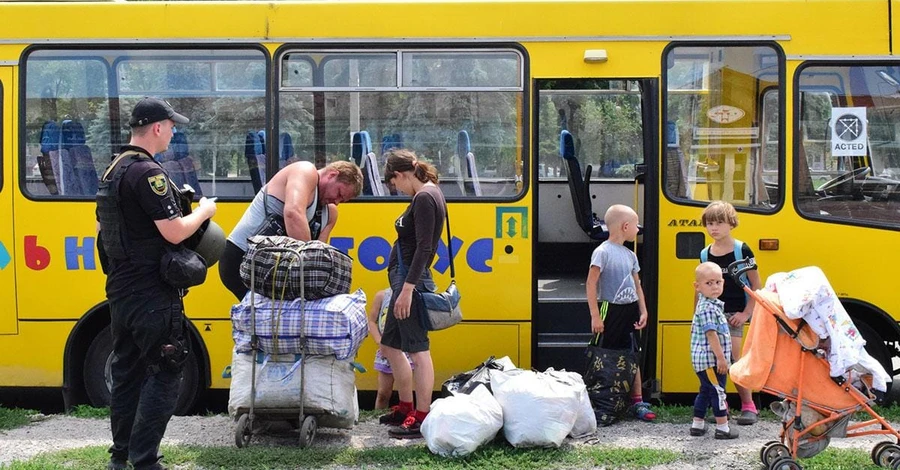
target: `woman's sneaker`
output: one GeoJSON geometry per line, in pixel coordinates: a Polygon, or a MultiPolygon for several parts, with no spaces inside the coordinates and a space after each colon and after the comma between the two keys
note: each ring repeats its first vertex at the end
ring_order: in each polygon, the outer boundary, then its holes
{"type": "Polygon", "coordinates": [[[386,414],[379,417],[379,423],[381,424],[393,426],[398,426],[402,424],[406,418],[408,413],[404,413],[400,411],[399,404],[392,407],[390,412],[386,414]]]}
{"type": "Polygon", "coordinates": [[[651,409],[649,403],[643,402],[639,402],[632,405],[633,412],[636,417],[641,420],[647,422],[651,422],[656,419],[656,415],[651,409]]]}
{"type": "Polygon", "coordinates": [[[400,426],[389,429],[389,436],[396,439],[414,439],[423,437],[420,431],[421,422],[415,416],[415,411],[412,411],[405,419],[400,426]]]}
{"type": "Polygon", "coordinates": [[[751,425],[757,423],[758,419],[758,413],[753,412],[748,410],[744,410],[736,419],[737,424],[742,425],[751,425]]]}

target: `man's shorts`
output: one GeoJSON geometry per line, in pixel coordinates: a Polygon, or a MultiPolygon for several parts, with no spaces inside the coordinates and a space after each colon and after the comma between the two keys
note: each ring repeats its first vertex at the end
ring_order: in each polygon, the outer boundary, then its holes
{"type": "MultiPolygon", "coordinates": [[[[374,360],[374,367],[376,371],[381,372],[387,374],[392,374],[392,370],[389,361],[382,354],[380,348],[376,352],[374,360]]],[[[408,354],[404,353],[404,355],[409,362],[412,369],[415,370],[415,365],[414,363],[408,354]]]]}
{"type": "MultiPolygon", "coordinates": [[[[730,335],[733,337],[743,337],[744,324],[738,327],[733,327],[730,323],[728,324],[730,331],[730,335]]],[[[737,314],[743,312],[733,312],[729,313],[725,313],[724,315],[727,321],[731,319],[731,317],[737,314]]]]}
{"type": "Polygon", "coordinates": [[[636,345],[632,345],[632,338],[635,331],[634,324],[639,321],[640,314],[637,302],[626,304],[614,304],[604,301],[600,303],[601,313],[605,307],[607,313],[604,322],[604,329],[601,346],[608,349],[633,349],[636,345]]]}
{"type": "MultiPolygon", "coordinates": [[[[415,297],[413,300],[409,317],[403,320],[398,320],[394,315],[394,305],[405,282],[405,276],[400,276],[397,267],[391,267],[388,274],[393,293],[389,307],[382,337],[382,344],[408,353],[428,351],[430,347],[428,332],[421,326],[420,313],[416,306],[415,297]]],[[[436,287],[431,277],[430,269],[426,269],[423,273],[417,288],[431,291],[435,291],[436,287]]]]}

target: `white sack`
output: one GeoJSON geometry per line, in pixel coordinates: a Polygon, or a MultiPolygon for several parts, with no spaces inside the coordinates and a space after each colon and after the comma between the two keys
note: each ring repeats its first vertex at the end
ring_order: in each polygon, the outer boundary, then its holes
{"type": "Polygon", "coordinates": [[[503,417],[500,405],[483,384],[478,386],[469,394],[458,394],[451,397],[438,399],[431,405],[431,410],[421,425],[421,432],[430,451],[444,457],[460,457],[470,454],[482,445],[492,440],[503,425],[503,417]]]}
{"type": "Polygon", "coordinates": [[[573,429],[580,404],[578,397],[573,388],[563,384],[551,376],[522,370],[505,371],[491,371],[491,386],[495,397],[502,407],[504,424],[503,429],[506,439],[515,447],[558,447],[573,429]]]}
{"type": "MultiPolygon", "coordinates": [[[[304,377],[306,381],[304,393],[305,399],[304,403],[305,413],[319,415],[319,426],[350,429],[357,422],[359,412],[354,370],[349,361],[341,361],[332,356],[309,356],[303,363],[298,363],[298,355],[271,356],[256,365],[256,408],[300,408],[300,393],[301,367],[305,368],[304,377]]],[[[252,372],[252,355],[234,352],[231,370],[232,375],[228,408],[230,416],[235,416],[238,408],[249,409],[250,403],[252,372]]]]}
{"type": "Polygon", "coordinates": [[[576,373],[563,370],[557,371],[549,367],[544,373],[558,380],[565,385],[572,388],[578,397],[579,403],[576,420],[570,435],[575,438],[587,436],[595,433],[597,429],[597,423],[596,416],[592,407],[582,376],[576,373]]]}

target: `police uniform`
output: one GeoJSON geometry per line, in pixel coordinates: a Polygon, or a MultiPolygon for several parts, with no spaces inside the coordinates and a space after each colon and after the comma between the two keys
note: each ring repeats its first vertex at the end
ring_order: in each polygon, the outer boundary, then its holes
{"type": "Polygon", "coordinates": [[[102,251],[105,255],[107,276],[106,289],[110,307],[113,344],[111,407],[112,440],[110,469],[124,468],[129,459],[136,470],[164,468],[160,465],[159,445],[177,402],[182,364],[187,351],[183,343],[184,319],[181,291],[165,283],[160,274],[160,264],[167,247],[171,247],[156,227],[154,220],[173,219],[182,216],[175,190],[164,170],[144,148],[125,145],[104,174],[98,191],[97,206],[102,251]]]}

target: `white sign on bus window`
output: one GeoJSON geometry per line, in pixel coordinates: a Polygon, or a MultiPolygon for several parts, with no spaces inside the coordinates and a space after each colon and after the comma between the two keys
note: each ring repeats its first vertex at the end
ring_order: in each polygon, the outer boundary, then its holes
{"type": "Polygon", "coordinates": [[[831,144],[832,156],[865,156],[867,152],[867,123],[865,107],[838,107],[832,108],[831,129],[831,144]]]}

